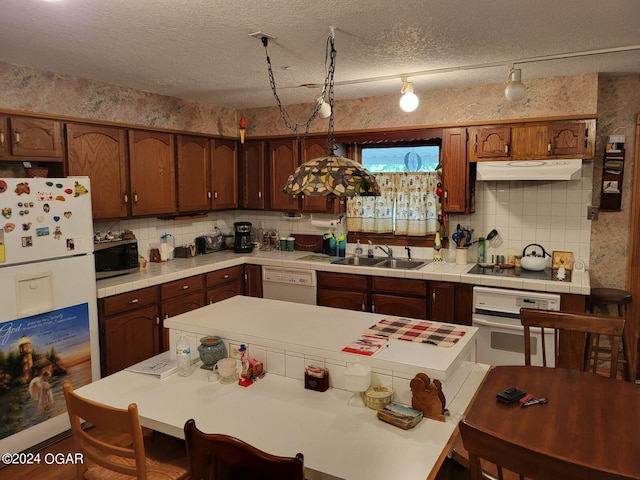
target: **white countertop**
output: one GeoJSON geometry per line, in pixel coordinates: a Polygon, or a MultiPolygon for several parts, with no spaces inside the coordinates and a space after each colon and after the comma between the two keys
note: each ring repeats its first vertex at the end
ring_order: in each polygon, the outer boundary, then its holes
{"type": "Polygon", "coordinates": [[[170,376],[161,380],[148,376],[122,371],[78,389],[78,394],[95,401],[121,408],[133,402],[137,404],[142,425],[183,439],[183,426],[189,418],[195,419],[197,427],[206,432],[232,435],[272,454],[290,456],[302,451],[309,478],[326,478],[316,472],[350,480],[398,479],[421,480],[434,478],[442,460],[442,456],[450,437],[486,372],[488,366],[476,365],[467,378],[456,396],[447,404],[451,414],[444,423],[425,418],[414,428],[406,431],[378,420],[374,411],[365,407],[348,406],[349,392],[332,388],[324,392],[306,390],[300,381],[277,375],[268,375],[247,388],[235,384],[208,383],[206,370],[198,369],[189,377],[170,376]]]}
{"type": "Polygon", "coordinates": [[[347,266],[321,262],[300,261],[299,259],[311,253],[302,251],[287,252],[258,250],[248,254],[237,254],[230,250],[221,251],[189,258],[180,258],[160,263],[148,263],[145,269],[136,273],[109,278],[97,281],[97,297],[101,298],[139,289],[242,264],[253,264],[345,273],[440,281],[525,290],[586,295],[590,294],[589,272],[572,272],[571,282],[532,280],[516,278],[506,278],[484,275],[475,275],[466,273],[476,264],[458,265],[454,263],[434,262],[415,270],[398,270],[358,266],[347,266]]]}

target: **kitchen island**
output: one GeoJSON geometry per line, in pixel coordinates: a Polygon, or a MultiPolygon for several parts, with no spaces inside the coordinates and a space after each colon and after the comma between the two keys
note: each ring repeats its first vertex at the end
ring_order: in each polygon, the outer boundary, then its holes
{"type": "Polygon", "coordinates": [[[167,320],[167,327],[190,333],[194,351],[198,335],[218,334],[228,341],[245,341],[253,357],[264,355],[266,376],[247,388],[236,384],[208,383],[206,370],[198,369],[189,377],[170,376],[161,380],[125,371],[120,372],[77,390],[80,395],[109,405],[124,407],[131,402],[137,402],[143,425],[181,438],[185,421],[192,417],[202,431],[228,433],[273,454],[291,456],[298,452],[304,453],[308,479],[341,478],[352,480],[400,478],[421,480],[435,476],[447,452],[447,445],[458,421],[486,372],[486,367],[474,363],[474,328],[465,326],[466,334],[451,348],[392,339],[388,348],[371,357],[345,353],[340,350],[382,317],[374,314],[238,296],[167,320]],[[375,411],[364,407],[348,406],[350,392],[343,390],[342,375],[347,364],[357,358],[373,367],[372,383],[392,385],[397,393],[394,400],[410,404],[409,380],[420,371],[435,378],[442,376],[451,415],[443,422],[424,418],[415,428],[406,431],[377,420],[375,411]],[[321,363],[329,368],[333,388],[323,392],[306,390],[301,376],[307,363],[321,363]]]}

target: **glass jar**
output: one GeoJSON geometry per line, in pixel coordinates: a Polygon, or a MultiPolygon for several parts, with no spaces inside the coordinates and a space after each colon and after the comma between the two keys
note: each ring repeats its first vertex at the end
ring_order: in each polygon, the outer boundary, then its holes
{"type": "Polygon", "coordinates": [[[201,368],[209,370],[213,370],[216,363],[221,359],[225,357],[224,344],[220,337],[214,336],[206,336],[201,338],[200,339],[200,344],[197,349],[201,360],[203,364],[201,368]]]}

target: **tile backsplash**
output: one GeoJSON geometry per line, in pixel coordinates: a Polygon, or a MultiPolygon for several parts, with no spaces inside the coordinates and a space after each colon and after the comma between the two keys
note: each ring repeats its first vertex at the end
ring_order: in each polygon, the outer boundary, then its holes
{"type": "MultiPolygon", "coordinates": [[[[583,161],[582,174],[581,179],[569,181],[520,181],[476,182],[476,212],[472,215],[450,215],[450,221],[453,228],[459,223],[463,226],[470,226],[474,231],[474,238],[485,236],[493,229],[497,229],[502,242],[499,246],[488,242],[486,253],[488,257],[499,254],[522,254],[523,248],[532,243],[540,244],[550,255],[554,250],[572,252],[574,260],[581,260],[587,267],[589,263],[591,230],[591,220],[587,220],[587,208],[592,202],[593,176],[593,161],[583,161]]],[[[476,249],[469,249],[469,260],[476,260],[476,249]]]]}
{"type": "MultiPolygon", "coordinates": [[[[550,255],[555,250],[572,252],[575,260],[581,260],[588,268],[590,251],[591,221],[586,218],[587,208],[592,203],[593,162],[583,161],[582,179],[569,181],[522,181],[476,182],[476,212],[472,215],[450,215],[450,228],[454,228],[459,223],[474,230],[473,238],[487,235],[494,228],[498,230],[501,244],[487,242],[486,256],[520,254],[527,245],[534,243],[541,244],[550,255]]],[[[239,221],[250,221],[255,229],[260,227],[270,230],[277,230],[282,237],[298,233],[320,235],[329,230],[324,224],[329,221],[338,222],[339,216],[316,214],[312,215],[304,214],[298,219],[292,219],[277,212],[237,210],[211,213],[198,219],[161,220],[155,218],[133,219],[110,222],[96,222],[93,230],[105,233],[110,230],[116,233],[128,228],[135,233],[141,254],[147,258],[153,245],[159,243],[161,234],[167,233],[173,236],[175,246],[186,245],[193,242],[196,236],[213,232],[215,225],[224,233],[233,233],[233,223],[239,221]]],[[[432,248],[412,248],[413,258],[432,258],[432,248]]],[[[469,248],[469,261],[475,261],[477,253],[475,248],[469,248]]],[[[347,253],[352,254],[355,245],[349,244],[347,253]]],[[[340,232],[344,223],[339,223],[334,231],[340,232]]],[[[405,255],[404,249],[396,249],[399,255],[405,255]]]]}

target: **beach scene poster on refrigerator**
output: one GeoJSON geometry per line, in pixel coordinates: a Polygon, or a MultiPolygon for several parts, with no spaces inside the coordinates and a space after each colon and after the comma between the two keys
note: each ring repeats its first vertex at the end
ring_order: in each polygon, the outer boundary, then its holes
{"type": "Polygon", "coordinates": [[[71,382],[75,389],[91,382],[91,357],[89,331],[89,315],[88,304],[84,303],[45,313],[0,323],[0,438],[5,438],[40,423],[62,414],[66,414],[66,407],[62,387],[65,381],[71,382]]]}

